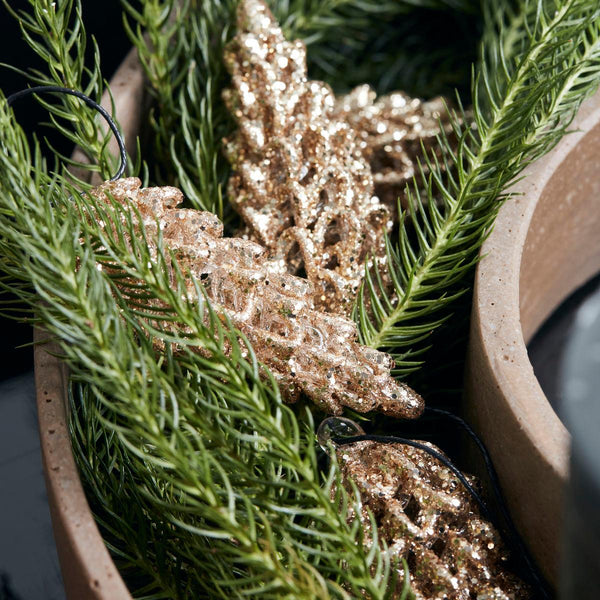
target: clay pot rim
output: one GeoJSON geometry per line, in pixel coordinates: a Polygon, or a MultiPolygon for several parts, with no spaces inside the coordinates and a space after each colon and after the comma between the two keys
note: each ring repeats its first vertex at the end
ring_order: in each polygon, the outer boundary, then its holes
{"type": "MultiPolygon", "coordinates": [[[[521,290],[520,281],[523,253],[531,221],[540,199],[558,168],[590,130],[600,122],[600,92],[583,103],[567,134],[551,152],[528,167],[518,182],[510,188],[511,197],[501,208],[491,233],[482,248],[482,260],[477,270],[474,289],[473,318],[478,318],[483,332],[483,349],[496,384],[503,389],[507,405],[534,448],[547,459],[550,466],[562,480],[567,480],[570,436],[543,392],[535,375],[529,358],[521,319],[520,294],[521,290]]],[[[576,287],[565,291],[565,297],[575,291],[576,287]]]]}
{"type": "Polygon", "coordinates": [[[489,450],[514,521],[546,577],[556,583],[560,571],[559,550],[564,496],[569,472],[570,435],[541,389],[528,356],[526,345],[540,325],[570,293],[588,280],[600,266],[600,247],[591,243],[600,217],[596,212],[586,218],[600,190],[600,178],[591,167],[600,146],[600,91],[583,103],[565,135],[554,149],[524,170],[519,180],[508,191],[512,193],[500,208],[492,231],[482,247],[482,257],[476,272],[465,380],[466,413],[489,450]]]}

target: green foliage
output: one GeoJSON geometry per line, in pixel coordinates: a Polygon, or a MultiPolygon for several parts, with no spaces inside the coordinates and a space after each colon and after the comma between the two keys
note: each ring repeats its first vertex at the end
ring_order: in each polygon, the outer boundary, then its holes
{"type": "Polygon", "coordinates": [[[322,2],[273,2],[274,13],[280,18],[287,39],[301,38],[308,46],[307,62],[310,78],[327,81],[337,93],[345,93],[355,86],[368,82],[380,93],[401,89],[409,94],[430,97],[443,93],[453,93],[455,86],[462,89],[470,74],[469,69],[476,56],[476,50],[481,34],[480,26],[481,16],[477,2],[449,2],[427,1],[407,2],[392,0],[385,2],[358,2],[354,0],[322,2]]]}
{"type": "Polygon", "coordinates": [[[218,0],[210,2],[199,0],[153,0],[141,2],[121,0],[126,12],[125,25],[131,39],[137,48],[148,79],[150,92],[156,101],[150,112],[148,134],[152,141],[151,174],[154,181],[160,184],[171,184],[180,187],[193,207],[210,211],[222,218],[227,216],[223,202],[224,190],[229,171],[227,163],[221,155],[221,140],[232,128],[230,117],[222,105],[220,94],[226,80],[226,71],[222,62],[223,47],[231,36],[237,0],[218,0]]]}
{"type": "MultiPolygon", "coordinates": [[[[452,22],[457,11],[473,15],[479,14],[478,2],[473,0],[352,0],[275,0],[270,3],[288,39],[302,39],[307,46],[308,51],[307,60],[311,77],[327,80],[336,91],[347,90],[356,85],[371,81],[378,85],[381,79],[392,81],[399,75],[400,65],[409,63],[406,51],[415,50],[415,24],[420,24],[419,34],[425,37],[433,32],[426,27],[435,21],[452,22]],[[352,69],[346,68],[349,64],[353,65],[352,69]]],[[[429,48],[422,43],[418,58],[428,62],[436,62],[438,70],[448,73],[439,57],[430,55],[437,40],[428,37],[429,48]]],[[[466,22],[462,13],[463,19],[456,19],[457,24],[466,22]]]]}
{"type": "Polygon", "coordinates": [[[31,308],[50,336],[58,341],[63,356],[79,386],[73,409],[73,431],[77,454],[100,520],[121,563],[145,574],[142,598],[252,597],[277,598],[347,598],[364,594],[382,599],[392,579],[387,555],[363,544],[364,531],[359,520],[349,515],[360,499],[345,492],[334,459],[323,477],[318,469],[312,419],[308,410],[299,417],[282,401],[275,381],[261,378],[259,366],[250,346],[212,311],[197,282],[194,298],[186,293],[185,277],[158,238],[158,256],[154,258],[137,215],[128,206],[105,205],[67,185],[64,177],[46,175],[37,146],[31,158],[25,137],[4,104],[0,101],[0,250],[4,275],[27,285],[10,287],[31,308]],[[156,313],[147,299],[156,298],[165,306],[160,318],[171,325],[160,329],[152,320],[156,313]],[[166,352],[156,352],[156,343],[167,346],[166,352]]]}
{"type": "MultiPolygon", "coordinates": [[[[66,0],[58,3],[47,0],[26,0],[29,8],[18,10],[10,5],[8,0],[2,0],[7,9],[19,24],[23,37],[27,43],[48,66],[48,73],[33,69],[21,73],[36,85],[57,85],[81,91],[99,103],[103,89],[98,48],[94,39],[87,37],[81,16],[81,0],[66,0]],[[87,43],[91,43],[94,60],[93,68],[85,64],[87,43]]],[[[84,164],[55,151],[58,160],[80,169],[70,171],[74,180],[74,173],[81,175],[89,171],[98,172],[105,180],[114,172],[117,161],[106,146],[110,136],[98,115],[90,115],[90,109],[78,99],[72,96],[61,95],[56,102],[50,101],[48,96],[39,97],[39,102],[48,110],[52,126],[84,151],[88,160],[84,164]]],[[[9,64],[3,67],[12,68],[9,64]]]]}
{"type": "Polygon", "coordinates": [[[444,10],[417,9],[408,14],[401,14],[367,29],[353,39],[353,44],[338,48],[331,55],[323,59],[318,52],[315,59],[309,48],[309,73],[312,78],[328,81],[337,93],[345,93],[356,86],[368,82],[381,94],[402,90],[412,96],[431,98],[437,95],[453,96],[456,88],[467,102],[470,94],[469,83],[472,63],[476,60],[477,50],[481,35],[481,14],[465,14],[444,10]],[[351,63],[352,69],[346,68],[351,63]]]}
{"type": "Polygon", "coordinates": [[[410,194],[409,209],[401,216],[397,241],[388,241],[387,252],[393,291],[388,290],[380,273],[370,271],[360,292],[355,315],[359,325],[361,341],[371,347],[389,351],[397,361],[396,374],[403,377],[420,366],[423,355],[429,344],[430,334],[451,317],[455,301],[468,291],[479,249],[491,227],[508,185],[531,162],[552,148],[564,134],[583,99],[596,90],[600,76],[600,8],[590,0],[540,1],[526,0],[516,9],[501,1],[486,3],[486,29],[482,45],[482,56],[473,78],[473,119],[467,118],[462,110],[454,117],[454,130],[459,142],[456,152],[444,136],[439,140],[444,153],[442,162],[431,156],[423,159],[431,170],[431,176],[421,178],[425,192],[420,192],[417,182],[410,194]]]}

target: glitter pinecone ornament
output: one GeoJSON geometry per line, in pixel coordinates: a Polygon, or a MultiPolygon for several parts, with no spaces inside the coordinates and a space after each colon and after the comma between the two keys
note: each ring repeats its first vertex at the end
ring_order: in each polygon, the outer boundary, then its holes
{"type": "MultiPolygon", "coordinates": [[[[213,213],[177,208],[183,200],[182,191],[172,187],[142,188],[138,178],[129,178],[103,184],[91,192],[100,201],[107,201],[107,193],[116,201],[134,207],[141,215],[150,247],[156,252],[155,237],[160,227],[165,247],[174,252],[182,273],[189,271],[195,280],[187,278],[187,290],[190,297],[197,297],[195,283],[203,285],[215,310],[226,316],[249,340],[260,362],[266,366],[277,379],[286,398],[294,402],[302,392],[328,414],[339,414],[344,406],[360,412],[378,410],[390,416],[411,418],[419,415],[423,407],[422,398],[409,387],[395,381],[390,374],[392,360],[388,355],[358,344],[355,323],[341,316],[323,313],[315,309],[313,283],[288,274],[278,261],[268,260],[265,249],[254,242],[238,238],[222,238],[223,225],[213,213]]],[[[157,316],[157,324],[164,328],[171,327],[157,316]]]]}
{"type": "Polygon", "coordinates": [[[305,273],[315,288],[314,305],[329,312],[348,314],[363,276],[366,261],[372,256],[384,260],[384,234],[392,225],[389,211],[374,194],[372,172],[363,155],[354,131],[345,120],[334,116],[335,100],[332,90],[325,83],[307,80],[305,45],[299,41],[288,42],[263,0],[241,0],[237,14],[238,33],[226,49],[225,63],[232,76],[232,88],[224,92],[224,99],[238,126],[237,132],[225,143],[226,153],[233,167],[228,190],[229,199],[248,227],[248,236],[265,246],[273,258],[285,264],[291,273],[305,273]]]}
{"type": "MultiPolygon", "coordinates": [[[[345,120],[355,131],[364,157],[371,167],[377,196],[395,213],[398,199],[406,207],[406,185],[410,183],[415,175],[419,175],[418,157],[423,155],[423,146],[429,155],[435,154],[444,165],[437,137],[442,131],[450,142],[456,142],[449,111],[443,99],[439,97],[428,101],[413,98],[402,92],[396,92],[377,98],[376,92],[367,85],[361,85],[348,94],[337,99],[334,114],[335,118],[345,120]]],[[[426,163],[422,159],[421,166],[425,175],[429,172],[426,163]]]]}
{"type": "MultiPolygon", "coordinates": [[[[350,491],[350,479],[354,482],[361,494],[363,509],[362,517],[366,530],[370,530],[371,525],[366,508],[370,509],[376,519],[378,538],[386,542],[391,558],[406,559],[409,567],[411,589],[417,600],[523,600],[531,597],[530,589],[506,569],[507,554],[503,547],[498,533],[491,524],[482,518],[475,502],[451,470],[424,450],[401,444],[390,444],[372,441],[362,441],[337,447],[336,451],[343,477],[350,491]]],[[[402,586],[403,573],[400,566],[398,592],[402,586]]],[[[429,447],[441,453],[435,446],[428,443],[429,447]]]]}

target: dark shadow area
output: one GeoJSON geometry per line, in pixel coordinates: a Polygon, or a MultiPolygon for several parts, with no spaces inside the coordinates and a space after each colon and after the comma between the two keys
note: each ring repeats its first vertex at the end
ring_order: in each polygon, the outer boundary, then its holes
{"type": "Polygon", "coordinates": [[[579,309],[584,302],[600,290],[600,274],[577,290],[563,302],[541,327],[528,345],[529,358],[533,366],[534,372],[545,394],[558,416],[562,419],[563,409],[563,401],[559,389],[559,377],[568,340],[573,332],[573,325],[579,309]]]}

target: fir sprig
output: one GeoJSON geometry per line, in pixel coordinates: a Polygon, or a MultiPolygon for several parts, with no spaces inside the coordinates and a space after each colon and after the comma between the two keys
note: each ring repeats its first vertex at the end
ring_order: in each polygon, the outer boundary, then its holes
{"type": "Polygon", "coordinates": [[[301,420],[283,403],[273,378],[263,378],[251,348],[227,322],[223,323],[203,298],[199,282],[192,298],[186,292],[186,278],[159,239],[156,259],[136,213],[127,206],[101,204],[90,196],[80,195],[59,176],[47,176],[37,146],[31,159],[23,133],[0,100],[0,249],[4,274],[29,285],[15,290],[58,344],[75,380],[83,384],[85,407],[74,406],[74,432],[83,468],[110,539],[121,558],[143,570],[150,581],[144,584],[144,597],[211,597],[318,598],[362,596],[384,598],[393,578],[387,554],[377,550],[376,525],[372,526],[373,545],[367,545],[359,516],[359,497],[346,494],[334,459],[323,480],[318,467],[312,420],[307,410],[301,420]],[[139,306],[142,297],[158,299],[166,308],[161,318],[172,324],[162,329],[152,323],[152,305],[139,306]],[[138,306],[133,308],[123,292],[122,277],[135,281],[138,306]],[[135,537],[122,516],[134,512],[136,527],[135,537]],[[157,543],[149,555],[140,555],[145,539],[157,543]],[[167,344],[167,352],[156,352],[157,341],[167,344]]]}
{"type": "Polygon", "coordinates": [[[221,152],[221,140],[232,128],[230,118],[221,101],[220,94],[227,77],[222,58],[224,45],[231,38],[237,0],[219,0],[208,2],[197,0],[152,0],[148,2],[121,1],[126,13],[125,22],[129,37],[136,46],[149,83],[149,90],[155,101],[149,117],[149,125],[153,151],[151,175],[155,182],[176,185],[182,189],[191,205],[199,209],[208,210],[223,218],[227,216],[223,199],[229,168],[221,152]]]}
{"type": "Polygon", "coordinates": [[[588,0],[525,0],[516,12],[503,2],[488,3],[486,11],[487,28],[482,48],[482,57],[473,79],[473,126],[463,111],[454,117],[454,132],[460,143],[455,151],[444,135],[439,140],[444,152],[443,165],[433,157],[424,157],[432,175],[421,177],[425,192],[420,192],[417,183],[409,193],[409,209],[401,216],[398,240],[387,244],[387,254],[393,291],[388,290],[380,273],[369,271],[359,295],[356,314],[362,342],[374,348],[388,350],[396,360],[396,375],[405,376],[421,364],[423,353],[428,347],[430,334],[450,317],[454,300],[469,291],[470,276],[478,259],[478,250],[489,232],[505,194],[504,190],[528,164],[549,150],[565,133],[581,102],[597,88],[600,77],[600,8],[588,0]]]}
{"type": "MultiPolygon", "coordinates": [[[[82,18],[81,0],[67,0],[58,3],[47,0],[27,0],[28,9],[17,9],[11,6],[7,0],[2,0],[8,11],[19,24],[24,39],[33,50],[48,66],[48,72],[32,69],[20,73],[37,85],[58,85],[82,92],[99,103],[104,89],[100,65],[100,54],[95,39],[87,37],[82,18]],[[94,63],[92,67],[86,66],[86,54],[91,43],[91,54],[94,63]]],[[[82,176],[89,172],[98,172],[104,180],[114,172],[116,159],[106,146],[111,135],[98,117],[90,113],[89,109],[78,99],[71,96],[61,95],[56,102],[39,96],[38,101],[46,108],[50,116],[51,126],[80,148],[88,159],[84,163],[54,150],[55,155],[63,164],[72,166],[71,177],[76,180],[75,173],[82,176]]],[[[8,68],[15,68],[10,65],[3,65],[8,68]]]]}

